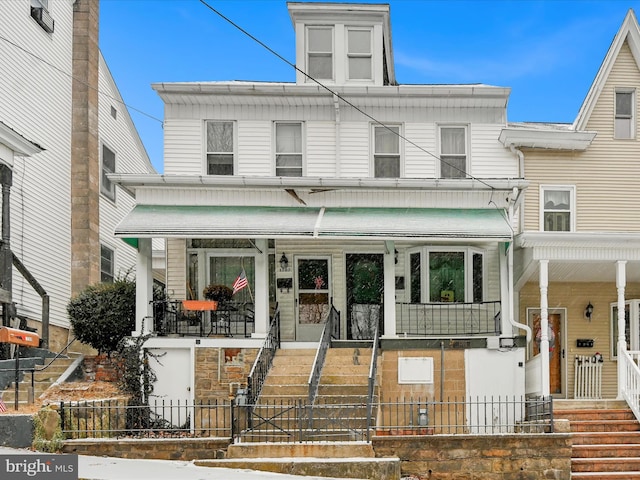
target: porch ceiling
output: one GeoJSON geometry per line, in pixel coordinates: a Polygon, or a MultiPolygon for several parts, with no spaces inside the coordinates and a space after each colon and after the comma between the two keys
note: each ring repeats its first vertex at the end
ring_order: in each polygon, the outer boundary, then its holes
{"type": "Polygon", "coordinates": [[[137,205],[123,220],[114,232],[117,237],[128,238],[178,237],[187,238],[328,238],[387,239],[391,240],[423,238],[438,239],[462,238],[472,241],[509,241],[512,237],[512,231],[502,211],[495,209],[431,209],[409,208],[328,208],[306,207],[141,205],[137,205]]]}

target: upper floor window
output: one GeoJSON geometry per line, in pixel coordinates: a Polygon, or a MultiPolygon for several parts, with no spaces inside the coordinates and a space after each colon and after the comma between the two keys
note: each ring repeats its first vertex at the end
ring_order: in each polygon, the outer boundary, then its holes
{"type": "Polygon", "coordinates": [[[634,138],[635,134],[635,114],[634,116],[635,106],[634,91],[630,90],[615,91],[615,118],[614,137],[620,139],[629,139],[634,138]]]}
{"type": "Polygon", "coordinates": [[[347,47],[348,79],[353,80],[371,80],[373,75],[372,70],[372,31],[369,29],[359,29],[351,28],[347,30],[347,47]]]}
{"type": "Polygon", "coordinates": [[[484,252],[471,248],[436,248],[432,247],[413,251],[409,257],[410,299],[411,303],[472,302],[476,303],[484,301],[484,252]]]}
{"type": "Polygon", "coordinates": [[[333,80],[333,29],[330,27],[309,27],[307,30],[307,74],[315,79],[333,80]]]}
{"type": "Polygon", "coordinates": [[[276,176],[302,177],[303,173],[302,129],[302,123],[275,123],[275,164],[276,176]]]}
{"type": "Polygon", "coordinates": [[[104,245],[101,245],[101,260],[100,264],[101,274],[101,282],[106,283],[112,283],[114,280],[114,250],[104,245]]]}
{"type": "Polygon", "coordinates": [[[575,192],[574,187],[568,186],[541,186],[541,212],[542,224],[541,229],[544,231],[566,232],[574,230],[575,212],[575,192]]]}
{"type": "Polygon", "coordinates": [[[462,126],[442,126],[440,129],[440,174],[441,178],[466,178],[467,166],[467,152],[466,127],[462,126]]]}
{"type": "Polygon", "coordinates": [[[234,175],[234,133],[233,122],[221,121],[206,121],[206,141],[207,175],[234,175]]]}
{"type": "Polygon", "coordinates": [[[111,182],[107,176],[110,173],[115,173],[116,169],[116,158],[115,153],[103,144],[102,149],[102,156],[101,179],[101,185],[100,187],[101,193],[111,200],[115,200],[115,184],[111,182]]]}
{"type": "Polygon", "coordinates": [[[400,161],[401,157],[400,152],[400,126],[374,126],[374,157],[373,161],[374,173],[374,177],[379,178],[400,178],[400,161]]]}

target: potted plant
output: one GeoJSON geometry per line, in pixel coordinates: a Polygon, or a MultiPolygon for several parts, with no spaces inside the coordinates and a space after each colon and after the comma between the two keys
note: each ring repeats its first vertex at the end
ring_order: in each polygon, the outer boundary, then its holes
{"type": "Polygon", "coordinates": [[[229,287],[225,285],[219,284],[210,284],[204,288],[203,293],[204,298],[208,300],[212,300],[216,301],[220,303],[224,303],[230,301],[233,294],[233,290],[229,287]]]}

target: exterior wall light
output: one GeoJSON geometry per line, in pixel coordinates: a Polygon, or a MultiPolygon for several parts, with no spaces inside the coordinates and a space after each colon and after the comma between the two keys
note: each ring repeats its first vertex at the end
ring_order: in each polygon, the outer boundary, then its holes
{"type": "Polygon", "coordinates": [[[584,313],[584,317],[589,321],[591,321],[591,319],[593,312],[594,308],[592,304],[589,302],[585,309],[584,313]]]}
{"type": "Polygon", "coordinates": [[[279,261],[280,265],[280,270],[283,272],[289,271],[289,261],[284,252],[283,253],[279,261]]]}

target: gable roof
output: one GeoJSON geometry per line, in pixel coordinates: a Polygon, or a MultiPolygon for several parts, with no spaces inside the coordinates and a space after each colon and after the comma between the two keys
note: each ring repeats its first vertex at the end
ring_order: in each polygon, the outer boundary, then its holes
{"type": "Polygon", "coordinates": [[[619,30],[614,38],[610,47],[591,86],[579,111],[578,115],[573,124],[574,130],[584,130],[594,108],[602,91],[615,62],[626,39],[636,64],[640,70],[640,29],[633,9],[629,9],[619,30]]]}

